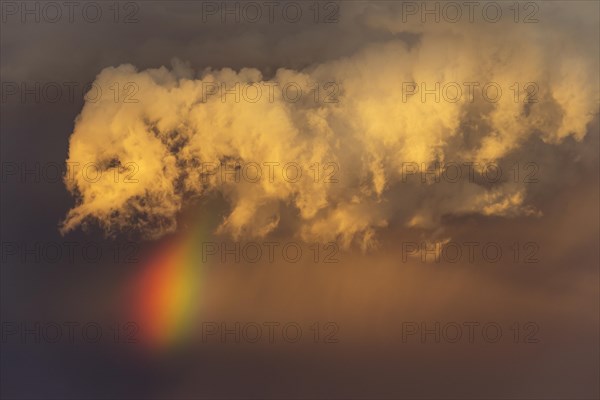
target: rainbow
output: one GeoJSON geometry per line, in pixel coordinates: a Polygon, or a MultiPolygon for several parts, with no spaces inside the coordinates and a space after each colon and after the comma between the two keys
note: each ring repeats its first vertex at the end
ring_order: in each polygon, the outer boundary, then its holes
{"type": "Polygon", "coordinates": [[[202,273],[206,267],[201,259],[201,243],[209,236],[208,223],[200,223],[193,231],[170,239],[160,245],[145,262],[139,275],[134,277],[133,288],[133,319],[139,327],[139,338],[141,343],[155,349],[172,349],[186,343],[191,339],[200,316],[202,273]]]}

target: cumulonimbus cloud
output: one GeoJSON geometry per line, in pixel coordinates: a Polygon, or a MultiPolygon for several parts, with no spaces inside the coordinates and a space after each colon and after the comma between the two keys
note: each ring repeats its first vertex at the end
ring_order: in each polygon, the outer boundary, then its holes
{"type": "Polygon", "coordinates": [[[355,243],[364,249],[372,245],[377,231],[393,218],[411,227],[435,228],[443,215],[472,213],[506,216],[540,213],[526,201],[527,184],[521,179],[503,179],[490,185],[481,182],[481,171],[475,168],[474,179],[437,183],[435,177],[413,174],[414,168],[435,170],[438,164],[499,165],[533,138],[558,146],[568,137],[583,140],[588,124],[598,112],[598,51],[573,42],[573,32],[555,25],[502,23],[405,23],[394,6],[366,7],[360,17],[365,27],[393,34],[414,33],[419,38],[411,45],[400,37],[368,44],[351,56],[311,65],[301,70],[281,68],[268,79],[256,68],[207,70],[197,73],[186,63],[175,60],[172,67],[138,71],[132,64],[102,69],[94,84],[105,95],[87,99],[71,137],[68,162],[100,165],[104,173],[96,180],[79,173],[65,182],[78,201],[61,226],[62,233],[95,220],[109,233],[133,229],[152,239],[176,230],[179,212],[196,198],[219,192],[231,209],[218,228],[234,237],[264,237],[277,229],[283,206],[294,209],[296,235],[305,240],[339,240],[345,247],[355,243]],[[227,169],[235,161],[253,175],[234,182],[227,169]],[[114,178],[128,166],[135,166],[135,182],[126,183],[114,178]],[[133,84],[117,100],[113,95],[115,85],[133,84]],[[484,86],[494,95],[482,95],[484,86]]]}

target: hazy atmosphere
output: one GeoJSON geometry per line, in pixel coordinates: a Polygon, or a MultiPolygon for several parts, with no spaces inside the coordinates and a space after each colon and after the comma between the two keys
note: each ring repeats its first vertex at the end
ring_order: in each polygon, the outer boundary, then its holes
{"type": "Polygon", "coordinates": [[[597,399],[600,395],[600,284],[599,265],[600,3],[593,1],[256,1],[1,1],[0,47],[1,103],[1,293],[0,396],[9,399],[225,399],[597,399]]]}

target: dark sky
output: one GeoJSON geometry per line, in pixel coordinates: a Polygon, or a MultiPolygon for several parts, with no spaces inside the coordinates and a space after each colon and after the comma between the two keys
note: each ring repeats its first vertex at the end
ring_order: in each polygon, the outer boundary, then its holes
{"type": "MultiPolygon", "coordinates": [[[[113,2],[78,2],[71,23],[66,7],[57,23],[45,2],[2,2],[1,45],[1,285],[1,397],[5,398],[599,398],[599,231],[598,2],[520,3],[519,17],[502,1],[503,21],[493,25],[476,10],[474,22],[420,21],[419,2],[318,2],[319,16],[309,2],[289,2],[303,10],[297,23],[275,11],[272,22],[264,5],[259,23],[242,12],[239,24],[211,12],[221,2],[159,1],[119,2],[117,18],[113,2]],[[250,243],[300,243],[304,256],[293,263],[276,251],[275,261],[235,261],[218,253],[197,267],[170,295],[174,299],[189,284],[199,306],[193,317],[165,323],[173,332],[183,320],[193,325],[165,347],[146,347],[147,326],[138,309],[140,280],[167,254],[192,236],[195,255],[209,242],[229,248],[250,243]],[[340,164],[340,184],[327,186],[325,206],[307,218],[301,201],[318,204],[320,191],[308,186],[288,192],[286,186],[276,187],[274,198],[261,185],[213,186],[206,190],[180,183],[195,168],[185,156],[194,153],[194,137],[204,146],[197,154],[264,162],[270,148],[300,157],[322,151],[340,164]],[[229,75],[229,67],[242,82],[258,69],[261,81],[309,78],[341,84],[340,104],[277,103],[260,108],[214,100],[209,114],[177,113],[186,93],[167,92],[171,79],[205,80],[207,68],[224,81],[229,75]],[[175,175],[144,182],[149,167],[140,171],[145,194],[164,195],[160,185],[173,183],[173,197],[143,197],[107,205],[109,214],[83,195],[100,187],[107,199],[119,185],[67,187],[55,174],[70,159],[102,163],[116,154],[122,162],[140,152],[138,162],[167,167],[172,157],[175,175]],[[503,85],[513,79],[538,84],[540,102],[530,105],[442,102],[429,108],[430,100],[395,111],[402,94],[398,82],[434,79],[480,81],[491,76],[503,85]],[[510,175],[518,164],[519,182],[488,182],[480,175],[470,184],[403,182],[396,173],[398,159],[464,161],[486,156],[510,175]],[[105,85],[110,75],[140,83],[139,115],[116,103],[86,103],[82,95],[92,82],[105,85]],[[156,137],[190,140],[156,158],[146,142],[135,142],[112,131],[120,120],[132,127],[142,116],[156,119],[156,137]],[[278,129],[258,137],[230,134],[223,126],[266,124],[294,129],[293,143],[277,139],[278,129]],[[88,217],[63,235],[59,230],[69,212],[78,204],[90,205],[88,217]],[[190,135],[159,125],[171,117],[186,127],[202,122],[190,135]],[[433,254],[411,247],[437,244],[447,250],[436,263],[433,254]],[[295,343],[279,329],[290,324],[301,327],[302,337],[295,343]],[[253,211],[243,225],[230,218],[236,207],[253,211]],[[127,342],[128,321],[140,327],[135,343],[127,342]],[[169,70],[148,84],[149,70],[163,66],[169,70]],[[503,252],[497,261],[481,250],[490,244],[503,252]],[[277,324],[274,342],[269,342],[265,322],[277,324]],[[263,334],[255,343],[247,338],[255,323],[263,334]],[[258,236],[274,213],[278,226],[258,236]],[[135,65],[135,72],[104,69],[124,64],[135,65]],[[87,335],[100,325],[102,336],[95,344],[87,335]],[[199,237],[193,236],[197,218],[206,222],[199,237]],[[535,182],[523,181],[530,165],[535,167],[535,182]],[[59,325],[62,337],[52,344],[48,337],[59,325]],[[177,213],[161,212],[159,205],[177,206],[177,213]],[[453,263],[452,243],[464,253],[453,263]],[[529,14],[540,20],[532,25],[522,23],[529,14]],[[23,7],[37,8],[39,15],[23,13],[23,7]],[[95,8],[103,10],[96,23],[91,21],[95,8]],[[74,340],[68,339],[68,324],[74,325],[74,340]],[[496,328],[503,330],[497,341],[490,338],[496,328]],[[386,179],[380,194],[377,176],[386,179]],[[324,262],[334,248],[334,262],[324,262]],[[43,331],[30,332],[37,322],[43,331]],[[456,325],[462,334],[453,341],[456,325]],[[469,260],[469,243],[476,249],[469,260]],[[476,333],[469,340],[469,323],[476,333]],[[320,250],[315,263],[314,242],[320,250]]],[[[140,295],[148,300],[159,296],[150,290],[140,295]]],[[[150,307],[151,321],[161,310],[150,307]]]]}

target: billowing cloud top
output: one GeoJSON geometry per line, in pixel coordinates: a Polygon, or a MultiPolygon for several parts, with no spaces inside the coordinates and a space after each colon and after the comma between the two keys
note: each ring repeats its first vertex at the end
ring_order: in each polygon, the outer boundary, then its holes
{"type": "MultiPolygon", "coordinates": [[[[597,34],[597,23],[584,12],[553,4],[542,7],[545,12],[539,23],[523,24],[506,17],[497,23],[464,19],[457,23],[421,23],[417,17],[406,20],[401,4],[387,3],[345,5],[341,16],[366,32],[383,32],[386,39],[368,41],[349,56],[317,62],[296,71],[283,65],[270,77],[257,68],[193,70],[190,64],[174,59],[172,67],[140,70],[130,64],[101,70],[71,135],[68,163],[93,164],[103,171],[98,178],[79,173],[65,180],[69,190],[77,196],[77,204],[68,214],[62,226],[63,233],[95,220],[109,233],[133,229],[152,239],[176,230],[178,216],[184,207],[200,197],[218,193],[231,208],[218,229],[237,238],[263,237],[278,229],[283,208],[294,210],[293,231],[304,240],[340,240],[344,246],[355,244],[365,249],[374,244],[377,230],[393,220],[408,226],[436,229],[443,215],[475,213],[504,216],[541,214],[527,199],[528,182],[509,176],[510,158],[533,140],[559,146],[569,137],[580,142],[586,135],[588,125],[598,113],[598,49],[586,37],[597,34]],[[504,172],[502,179],[490,180],[481,169],[491,164],[504,172]],[[442,166],[461,166],[462,179],[439,176],[450,172],[442,166]],[[551,23],[560,15],[561,24],[551,23]],[[419,174],[430,169],[434,174],[419,174]]],[[[304,37],[294,42],[299,52],[313,38],[304,37]]]]}

